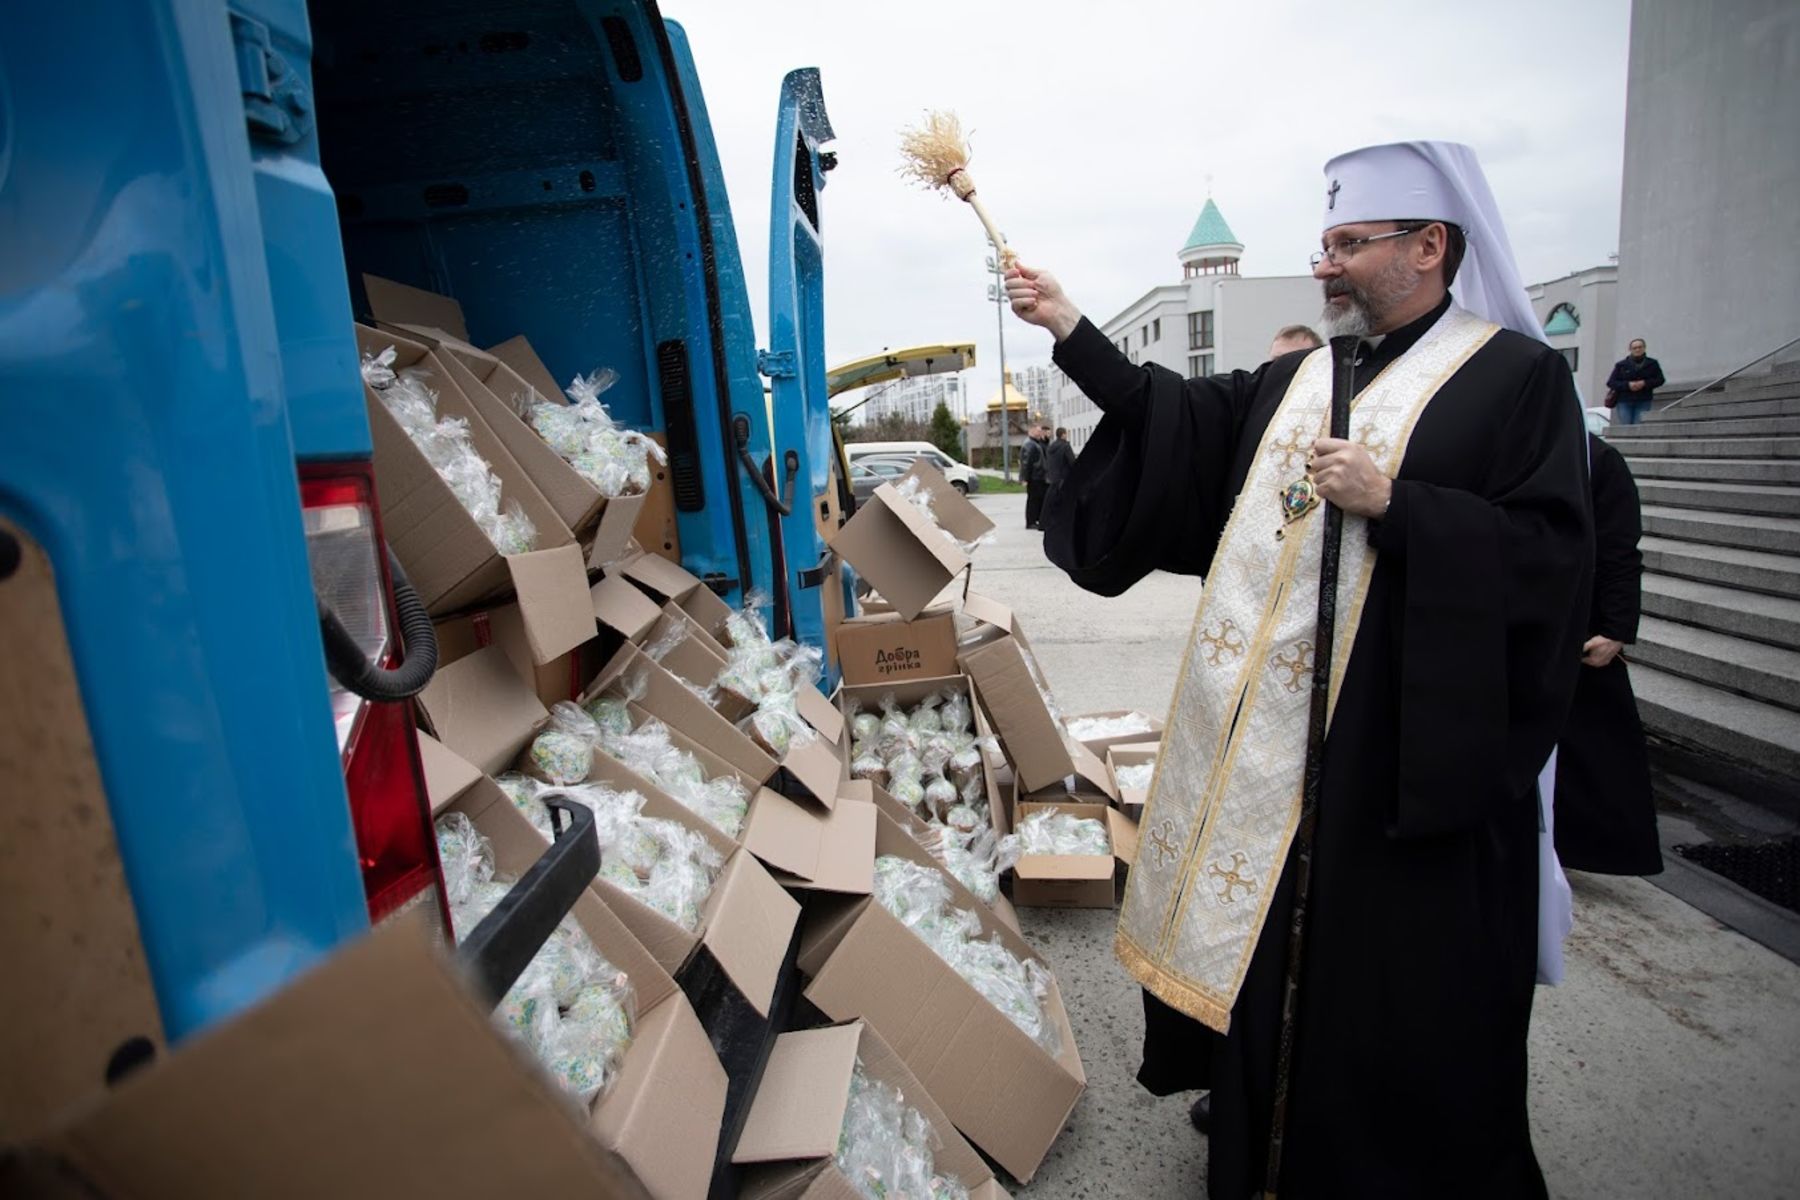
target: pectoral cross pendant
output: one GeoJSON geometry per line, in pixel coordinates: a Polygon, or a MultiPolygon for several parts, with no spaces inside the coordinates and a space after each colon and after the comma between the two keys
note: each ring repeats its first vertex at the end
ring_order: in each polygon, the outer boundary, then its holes
{"type": "Polygon", "coordinates": [[[1278,541],[1285,536],[1285,528],[1302,519],[1319,506],[1321,500],[1314,480],[1309,476],[1303,476],[1286,485],[1279,494],[1284,528],[1275,532],[1278,541]]]}

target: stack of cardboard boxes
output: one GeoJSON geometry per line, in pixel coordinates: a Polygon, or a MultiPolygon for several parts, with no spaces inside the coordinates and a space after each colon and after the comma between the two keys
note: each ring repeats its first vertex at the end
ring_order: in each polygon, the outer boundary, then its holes
{"type": "Polygon", "coordinates": [[[539,530],[536,550],[499,555],[372,392],[368,395],[383,521],[389,542],[438,623],[443,665],[417,704],[433,810],[464,813],[491,842],[501,867],[520,874],[546,843],[493,780],[520,767],[558,701],[618,700],[635,725],[657,720],[712,779],[732,778],[751,799],[742,829],[728,837],[632,766],[597,751],[588,780],[643,796],[645,814],[678,823],[712,846],[724,864],[692,930],[597,877],[573,916],[604,956],[629,976],[637,997],[637,1029],[620,1078],[584,1119],[600,1146],[652,1196],[843,1194],[830,1162],[850,1060],[901,1089],[937,1130],[945,1163],[976,1196],[1005,1195],[970,1143],[1020,1181],[1032,1177],[1078,1102],[1086,1081],[1063,1001],[1046,966],[1045,1017],[1058,1034],[1054,1053],[1024,1033],[872,897],[876,858],[892,854],[938,874],[952,898],[1019,961],[1038,961],[1005,897],[984,905],[934,858],[936,830],[875,783],[851,780],[849,715],[890,695],[909,705],[933,694],[959,696],[1004,754],[983,755],[978,772],[988,818],[1001,835],[1034,806],[1054,805],[1106,823],[1113,853],[1097,862],[1030,856],[1016,867],[1012,899],[1019,904],[1112,904],[1116,861],[1131,861],[1136,839],[1106,757],[1067,735],[1019,623],[1005,607],[968,591],[970,548],[992,525],[930,467],[881,489],[833,537],[832,550],[879,590],[860,615],[835,627],[832,649],[845,683],[834,697],[802,684],[795,705],[806,728],[779,752],[748,730],[749,700],[717,684],[732,654],[731,609],[675,559],[643,521],[662,496],[602,497],[521,420],[512,397],[554,385],[523,338],[483,351],[471,345],[454,301],[370,279],[369,296],[381,327],[357,329],[361,349],[428,371],[443,414],[467,420],[474,444],[539,530]]]}

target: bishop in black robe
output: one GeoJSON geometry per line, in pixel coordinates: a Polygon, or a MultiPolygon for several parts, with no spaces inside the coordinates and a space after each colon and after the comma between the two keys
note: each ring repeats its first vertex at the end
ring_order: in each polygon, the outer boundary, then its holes
{"type": "MultiPolygon", "coordinates": [[[[1564,868],[1604,874],[1651,875],[1663,870],[1645,738],[1624,657],[1615,656],[1603,666],[1582,665],[1565,735],[1558,749],[1554,842],[1564,868]]],[[[1590,437],[1590,463],[1595,525],[1595,577],[1588,634],[1627,644],[1636,641],[1641,599],[1642,555],[1638,547],[1642,527],[1639,497],[1629,469],[1619,452],[1600,438],[1590,437]]]]}
{"type": "MultiPolygon", "coordinates": [[[[1535,778],[1563,730],[1585,632],[1592,564],[1592,524],[1581,413],[1567,363],[1543,344],[1503,328],[1443,384],[1416,423],[1382,519],[1366,527],[1379,555],[1351,655],[1324,756],[1281,1191],[1282,1197],[1544,1196],[1526,1113],[1527,1038],[1536,969],[1539,809],[1535,778]]],[[[1084,589],[1115,596],[1154,570],[1205,576],[1234,503],[1276,503],[1276,496],[1239,496],[1262,435],[1304,356],[1294,352],[1252,371],[1187,381],[1159,366],[1134,366],[1085,318],[1055,347],[1054,360],[1105,415],[1046,514],[1046,554],[1084,589]]],[[[1155,1094],[1212,1089],[1208,1196],[1236,1200],[1263,1188],[1295,866],[1291,851],[1223,1036],[1145,995],[1147,1033],[1140,1082],[1155,1094]]],[[[1426,332],[1449,302],[1368,346],[1355,372],[1359,390],[1426,332]]]]}

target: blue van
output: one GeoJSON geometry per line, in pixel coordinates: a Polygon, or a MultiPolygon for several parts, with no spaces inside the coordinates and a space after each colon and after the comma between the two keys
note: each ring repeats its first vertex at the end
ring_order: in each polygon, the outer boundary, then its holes
{"type": "MultiPolygon", "coordinates": [[[[832,135],[816,71],[792,72],[775,101],[769,329],[756,339],[728,200],[687,36],[648,0],[382,0],[98,0],[14,10],[0,34],[0,619],[73,694],[66,706],[20,700],[0,737],[0,764],[54,757],[11,783],[96,792],[104,869],[121,877],[160,1027],[139,1040],[176,1042],[243,1009],[391,912],[442,898],[409,701],[338,682],[361,667],[376,681],[409,674],[380,513],[352,323],[366,314],[365,272],[455,297],[483,346],[525,331],[559,380],[605,363],[620,375],[606,402],[620,420],[666,438],[684,564],[729,602],[755,587],[772,595],[774,633],[822,642],[828,590],[849,588],[825,557],[819,512],[835,487],[823,358],[821,197],[832,135]],[[335,623],[366,660],[329,672],[320,630],[335,623]]],[[[41,882],[46,910],[96,885],[86,874],[41,882]]],[[[59,834],[15,814],[3,829],[16,848],[59,834]]],[[[16,1013],[21,1037],[55,1014],[16,1013]]],[[[125,1047],[96,1046],[97,1061],[116,1067],[125,1047]]]]}

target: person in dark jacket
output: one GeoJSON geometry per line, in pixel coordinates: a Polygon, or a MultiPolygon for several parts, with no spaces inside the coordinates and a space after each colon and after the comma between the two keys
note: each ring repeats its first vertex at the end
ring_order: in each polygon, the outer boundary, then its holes
{"type": "Polygon", "coordinates": [[[1032,425],[1020,458],[1020,476],[1027,489],[1026,514],[1026,528],[1035,530],[1041,529],[1040,519],[1049,487],[1048,469],[1045,452],[1045,432],[1041,426],[1032,425]]]}
{"type": "Polygon", "coordinates": [[[1583,663],[1557,761],[1554,837],[1556,852],[1564,868],[1603,874],[1652,875],[1662,870],[1646,744],[1622,649],[1635,641],[1639,621],[1642,566],[1640,498],[1628,467],[1618,450],[1590,434],[1590,470],[1595,522],[1595,574],[1588,638],[1583,647],[1583,663]]]}
{"type": "Polygon", "coordinates": [[[1645,341],[1640,338],[1629,342],[1627,357],[1617,361],[1605,385],[1614,396],[1614,419],[1621,425],[1639,424],[1651,408],[1655,390],[1666,383],[1660,364],[1648,355],[1645,341]]]}
{"type": "Polygon", "coordinates": [[[1044,452],[1048,486],[1051,494],[1067,479],[1076,459],[1076,453],[1068,440],[1066,428],[1057,427],[1053,438],[1047,445],[1044,452]]]}

